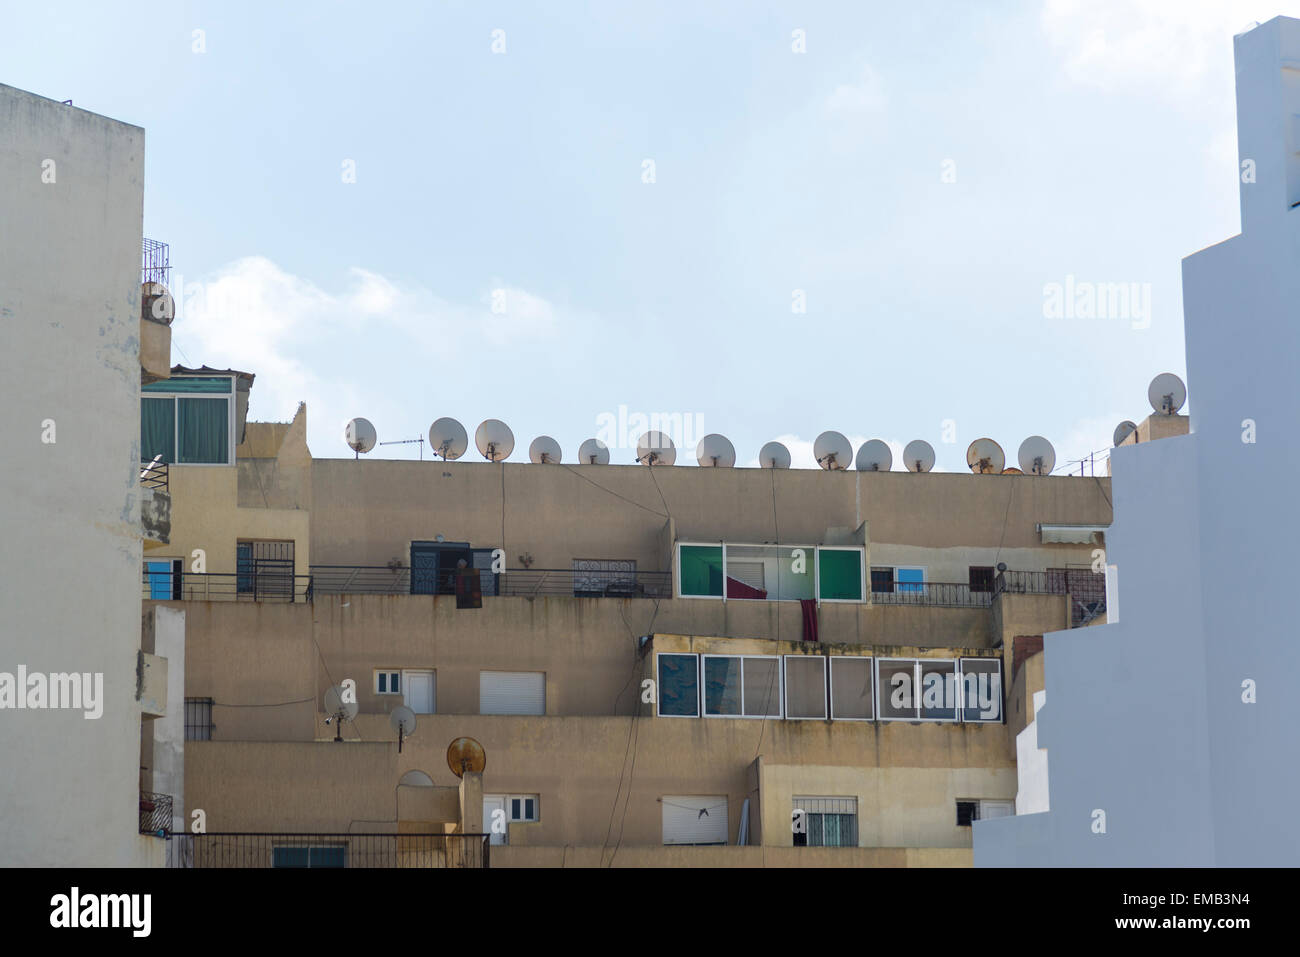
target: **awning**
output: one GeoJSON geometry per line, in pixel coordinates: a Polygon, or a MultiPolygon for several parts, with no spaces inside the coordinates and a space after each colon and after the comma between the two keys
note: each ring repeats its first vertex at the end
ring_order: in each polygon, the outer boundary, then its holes
{"type": "Polygon", "coordinates": [[[1085,544],[1100,544],[1108,526],[1099,525],[1045,524],[1040,523],[1038,527],[1042,543],[1085,544]]]}

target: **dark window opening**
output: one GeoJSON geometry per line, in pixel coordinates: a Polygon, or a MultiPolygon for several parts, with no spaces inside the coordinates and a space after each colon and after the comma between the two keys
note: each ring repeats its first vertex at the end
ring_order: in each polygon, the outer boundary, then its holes
{"type": "Polygon", "coordinates": [[[991,566],[969,566],[969,588],[972,593],[989,593],[993,592],[995,569],[991,566]]]}

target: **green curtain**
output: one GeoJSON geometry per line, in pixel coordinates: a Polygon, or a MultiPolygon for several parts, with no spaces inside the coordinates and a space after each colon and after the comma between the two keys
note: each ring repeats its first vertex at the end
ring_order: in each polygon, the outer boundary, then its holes
{"type": "Polygon", "coordinates": [[[141,409],[141,461],[152,461],[155,456],[161,455],[163,463],[170,463],[174,461],[174,429],[175,399],[143,398],[141,409]]]}
{"type": "Polygon", "coordinates": [[[228,460],[228,399],[179,398],[177,402],[179,419],[179,455],[177,461],[183,463],[225,464],[228,460]]]}
{"type": "Polygon", "coordinates": [[[679,577],[680,591],[683,596],[722,596],[722,546],[703,546],[681,545],[680,550],[679,577]]]}

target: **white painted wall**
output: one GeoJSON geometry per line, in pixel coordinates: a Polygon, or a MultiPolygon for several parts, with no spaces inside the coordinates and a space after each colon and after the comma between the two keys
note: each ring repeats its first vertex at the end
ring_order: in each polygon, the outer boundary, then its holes
{"type": "Polygon", "coordinates": [[[1016,737],[1018,789],[1015,802],[1015,813],[1019,815],[1040,813],[1050,810],[1048,782],[1047,750],[1038,748],[1037,717],[1045,705],[1046,691],[1038,691],[1033,696],[1035,720],[1030,722],[1016,737]]]}
{"type": "Polygon", "coordinates": [[[0,865],[129,866],[137,861],[140,712],[135,698],[136,656],[141,634],[141,544],[138,480],[139,408],[139,294],[144,176],[144,130],[5,86],[0,86],[0,369],[6,408],[0,418],[0,629],[0,671],[103,673],[104,712],[97,721],[70,710],[2,710],[0,718],[0,865]],[[54,420],[54,444],[41,442],[44,420],[54,420]]]}
{"type": "MultiPolygon", "coordinates": [[[[155,654],[168,660],[167,714],[152,721],[154,735],[153,756],[153,788],[155,792],[172,795],[173,801],[172,833],[188,832],[186,808],[184,804],[185,646],[185,628],[186,614],[183,609],[157,605],[152,608],[155,616],[154,637],[155,654]]],[[[179,849],[176,841],[167,841],[167,854],[172,855],[179,849]]]]}

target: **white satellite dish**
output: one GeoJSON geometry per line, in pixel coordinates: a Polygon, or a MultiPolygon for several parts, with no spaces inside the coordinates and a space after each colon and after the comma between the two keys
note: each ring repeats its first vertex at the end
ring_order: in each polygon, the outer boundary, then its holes
{"type": "Polygon", "coordinates": [[[399,705],[389,714],[390,725],[398,736],[399,752],[401,752],[404,739],[411,736],[414,732],[416,727],[416,716],[412,709],[404,705],[399,705]]]}
{"type": "Polygon", "coordinates": [[[881,440],[873,439],[864,443],[859,450],[856,457],[856,468],[861,471],[889,471],[892,466],[892,452],[888,444],[881,440]]]}
{"type": "Polygon", "coordinates": [[[675,447],[670,437],[661,431],[650,431],[643,434],[638,441],[636,462],[646,465],[670,466],[674,464],[676,456],[675,447]]]}
{"type": "Polygon", "coordinates": [[[814,456],[819,466],[825,470],[846,470],[852,462],[853,455],[851,445],[845,436],[835,431],[827,431],[820,434],[814,442],[814,456]]]}
{"type": "Polygon", "coordinates": [[[334,741],[342,742],[342,722],[354,719],[359,710],[356,701],[344,701],[344,686],[332,686],[324,693],[324,710],[326,715],[325,724],[335,724],[336,734],[334,741]]]}
{"type": "Polygon", "coordinates": [[[476,430],[475,441],[478,451],[489,461],[501,461],[508,457],[515,447],[513,433],[504,422],[494,419],[488,419],[481,423],[476,430]]]}
{"type": "Polygon", "coordinates": [[[609,450],[605,443],[596,438],[589,438],[582,443],[579,450],[578,457],[581,464],[600,465],[608,465],[610,457],[609,450]]]}
{"type": "Polygon", "coordinates": [[[529,448],[529,457],[532,462],[538,464],[560,464],[562,455],[560,445],[552,437],[543,435],[534,439],[529,448]]]}
{"type": "Polygon", "coordinates": [[[142,317],[170,326],[175,316],[175,302],[167,287],[161,283],[155,282],[144,282],[141,287],[141,295],[142,317]]]}
{"type": "Polygon", "coordinates": [[[1164,415],[1175,415],[1185,402],[1187,394],[1185,385],[1177,375],[1170,373],[1163,373],[1156,376],[1151,382],[1148,389],[1148,399],[1153,409],[1158,413],[1164,415]]]}
{"type": "Polygon", "coordinates": [[[1018,453],[1018,463],[1023,474],[1044,475],[1050,475],[1054,468],[1056,459],[1054,448],[1048,440],[1041,436],[1034,435],[1029,437],[1021,443],[1018,453]]]}
{"type": "Polygon", "coordinates": [[[699,465],[703,467],[718,467],[729,468],[734,466],[736,458],[734,447],[726,437],[720,434],[710,434],[702,438],[697,446],[697,460],[699,465]]]}
{"type": "Polygon", "coordinates": [[[935,454],[931,445],[924,440],[917,439],[908,443],[904,450],[903,461],[906,470],[914,472],[929,472],[935,464],[935,454]]]}
{"type": "Polygon", "coordinates": [[[1125,439],[1131,434],[1137,431],[1137,425],[1130,420],[1124,420],[1116,426],[1113,435],[1113,442],[1116,447],[1122,444],[1125,439]]]}
{"type": "Polygon", "coordinates": [[[789,469],[791,464],[791,454],[784,444],[776,441],[772,441],[765,444],[761,449],[759,455],[759,461],[760,467],[778,469],[789,469]]]}
{"type": "Polygon", "coordinates": [[[443,417],[438,419],[431,425],[428,436],[432,453],[440,456],[445,460],[456,460],[464,454],[468,446],[468,440],[465,428],[455,418],[443,417]]]}
{"type": "Polygon", "coordinates": [[[1005,455],[999,444],[988,438],[980,438],[971,443],[967,452],[966,459],[971,471],[980,474],[996,474],[1002,472],[1005,466],[1005,455]]]}
{"type": "Polygon", "coordinates": [[[358,417],[350,420],[345,424],[345,440],[347,444],[357,455],[371,451],[377,442],[377,433],[371,422],[367,419],[358,417]]]}

